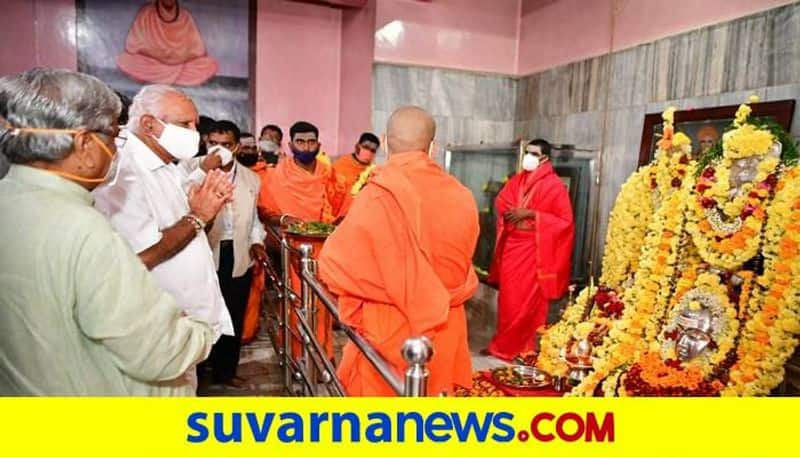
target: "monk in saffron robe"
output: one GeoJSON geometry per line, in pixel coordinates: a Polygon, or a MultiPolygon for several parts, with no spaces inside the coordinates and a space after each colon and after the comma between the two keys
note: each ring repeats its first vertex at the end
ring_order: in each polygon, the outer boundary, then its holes
{"type": "MultiPolygon", "coordinates": [[[[320,149],[318,138],[318,129],[310,123],[301,121],[294,124],[290,131],[290,146],[292,150],[292,158],[280,160],[274,168],[268,168],[266,181],[261,189],[258,206],[263,221],[274,226],[299,221],[333,223],[342,216],[341,211],[349,196],[342,180],[338,178],[332,167],[316,159],[320,149]]],[[[328,353],[329,358],[333,359],[332,319],[322,303],[317,303],[317,338],[328,353]]],[[[294,291],[300,294],[300,281],[296,271],[291,268],[291,284],[294,291]]],[[[322,241],[311,241],[315,256],[320,252],[322,241]]],[[[293,341],[293,354],[296,358],[301,352],[301,345],[293,341]]],[[[289,320],[293,330],[297,328],[296,321],[289,320]]]]}
{"type": "Polygon", "coordinates": [[[560,298],[569,286],[574,232],[573,214],[567,190],[549,162],[550,146],[545,140],[533,140],[528,146],[528,152],[523,159],[523,170],[510,179],[498,195],[495,203],[498,216],[496,246],[488,282],[499,285],[497,331],[488,348],[488,353],[503,360],[510,360],[520,353],[535,349],[537,329],[545,324],[550,300],[560,298]]]}
{"type": "MultiPolygon", "coordinates": [[[[392,114],[387,127],[389,159],[385,165],[376,169],[375,174],[354,201],[347,217],[325,243],[319,258],[319,276],[338,298],[341,321],[359,331],[383,357],[401,379],[406,368],[400,349],[407,338],[424,335],[433,343],[433,356],[428,366],[430,373],[428,393],[452,392],[453,385],[471,385],[472,366],[468,345],[464,302],[474,294],[478,283],[471,261],[479,234],[478,211],[472,193],[429,158],[427,152],[435,132],[434,120],[418,107],[403,107],[392,114]]],[[[396,394],[354,344],[350,341],[345,347],[337,374],[350,396],[392,396],[396,394]]]]}
{"type": "Polygon", "coordinates": [[[333,166],[339,176],[343,178],[347,189],[351,191],[353,186],[358,180],[361,175],[372,163],[380,144],[379,139],[373,133],[366,132],[361,135],[353,153],[338,159],[333,166]]]}
{"type": "MultiPolygon", "coordinates": [[[[262,296],[265,288],[266,275],[263,265],[256,261],[252,267],[252,279],[251,288],[245,312],[242,334],[242,345],[246,344],[252,341],[258,333],[260,322],[262,296]]],[[[259,153],[257,144],[252,134],[248,133],[242,133],[240,139],[240,150],[236,158],[240,163],[256,173],[259,177],[260,181],[259,193],[265,182],[268,166],[259,153]]]]}
{"type": "Polygon", "coordinates": [[[201,85],[216,74],[218,67],[217,61],[207,55],[203,40],[192,16],[186,9],[182,9],[177,0],[157,0],[142,7],[134,20],[126,40],[125,51],[117,57],[117,64],[120,70],[133,79],[142,82],[189,86],[201,85]]]}

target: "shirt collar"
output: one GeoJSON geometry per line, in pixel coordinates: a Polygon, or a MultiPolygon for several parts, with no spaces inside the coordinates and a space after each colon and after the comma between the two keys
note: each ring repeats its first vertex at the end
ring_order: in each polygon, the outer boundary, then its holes
{"type": "Polygon", "coordinates": [[[16,164],[12,164],[5,179],[20,181],[38,187],[44,188],[73,199],[81,201],[89,205],[93,204],[93,199],[92,195],[88,190],[76,183],[51,172],[41,169],[25,165],[16,164]]]}
{"type": "Polygon", "coordinates": [[[132,132],[128,132],[128,138],[124,147],[125,152],[129,154],[129,157],[134,157],[137,162],[148,170],[152,171],[168,165],[148,146],[138,138],[139,137],[132,132]]]}

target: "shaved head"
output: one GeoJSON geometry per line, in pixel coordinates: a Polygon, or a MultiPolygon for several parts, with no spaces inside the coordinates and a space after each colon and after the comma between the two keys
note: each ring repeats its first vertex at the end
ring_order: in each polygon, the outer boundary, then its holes
{"type": "Polygon", "coordinates": [[[395,110],[390,117],[387,124],[387,146],[391,154],[416,151],[427,151],[434,138],[436,127],[433,119],[424,109],[414,106],[406,106],[395,110]]]}

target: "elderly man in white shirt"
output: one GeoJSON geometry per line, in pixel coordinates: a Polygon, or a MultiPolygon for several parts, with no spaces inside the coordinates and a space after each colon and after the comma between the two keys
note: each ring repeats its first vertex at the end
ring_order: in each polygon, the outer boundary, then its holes
{"type": "MultiPolygon", "coordinates": [[[[203,177],[202,184],[188,186],[189,177],[183,168],[174,164],[176,160],[192,158],[199,148],[199,135],[196,129],[198,113],[192,100],[177,89],[163,85],[145,86],[134,98],[129,113],[125,144],[121,147],[117,179],[94,190],[95,207],[108,217],[113,227],[130,245],[153,275],[157,284],[174,296],[178,304],[189,315],[207,322],[214,331],[216,341],[221,334],[234,335],[232,322],[221,294],[213,259],[205,231],[206,225],[211,223],[225,203],[231,201],[234,187],[222,171],[213,170],[203,177]]],[[[194,369],[187,371],[187,378],[196,385],[196,374],[194,369]]],[[[219,158],[211,157],[196,173],[204,174],[203,169],[219,158]]]]}

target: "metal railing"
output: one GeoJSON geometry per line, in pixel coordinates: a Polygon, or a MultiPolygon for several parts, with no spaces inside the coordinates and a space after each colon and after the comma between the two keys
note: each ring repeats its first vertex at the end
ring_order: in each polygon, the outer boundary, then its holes
{"type": "Polygon", "coordinates": [[[320,396],[324,387],[327,396],[346,396],[345,389],[338,378],[332,361],[328,359],[325,349],[317,338],[318,303],[322,304],[348,338],[372,365],[397,395],[405,396],[426,396],[429,373],[426,365],[433,355],[430,341],[424,336],[408,338],[399,350],[407,364],[403,379],[397,376],[389,363],[353,328],[340,321],[337,300],[317,278],[317,267],[312,244],[301,244],[298,250],[290,245],[285,235],[274,227],[267,227],[268,237],[280,246],[281,270],[280,275],[269,262],[263,266],[275,293],[276,300],[268,300],[267,315],[269,337],[277,353],[283,373],[284,385],[289,393],[307,396],[320,396]],[[299,293],[292,289],[291,271],[294,267],[298,274],[300,285],[299,293]],[[301,350],[297,359],[293,356],[292,341],[299,343],[301,350]],[[296,321],[296,326],[292,328],[291,321],[296,321]]]}

